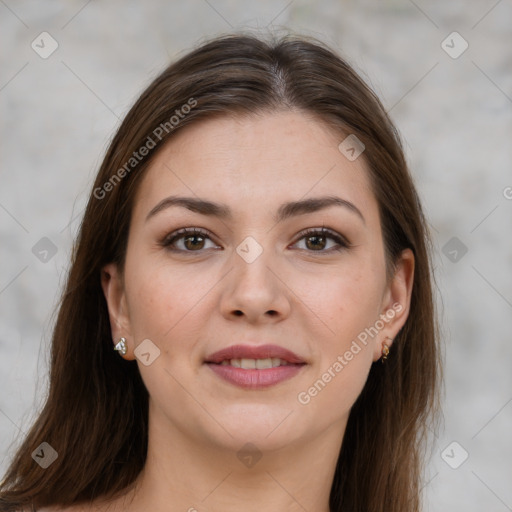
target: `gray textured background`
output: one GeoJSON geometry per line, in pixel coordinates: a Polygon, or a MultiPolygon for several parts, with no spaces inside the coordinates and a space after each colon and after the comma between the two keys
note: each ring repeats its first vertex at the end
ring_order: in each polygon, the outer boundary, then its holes
{"type": "Polygon", "coordinates": [[[0,31],[2,39],[0,90],[1,115],[0,258],[0,470],[4,471],[19,431],[27,431],[45,391],[49,340],[55,304],[67,268],[71,246],[90,185],[108,143],[121,118],[152,77],[199,40],[236,29],[287,28],[322,38],[347,58],[379,94],[405,139],[408,158],[433,229],[446,360],[445,427],[437,440],[429,470],[425,511],[512,511],[512,271],[512,0],[449,1],[404,0],[372,1],[325,0],[317,2],[294,0],[253,2],[221,0],[161,1],[28,1],[0,0],[0,31]],[[40,53],[51,49],[45,30],[58,42],[58,49],[45,60],[31,48],[32,40],[40,53]],[[464,41],[448,35],[456,30],[469,45],[465,52],[453,59],[463,48],[464,41]],[[456,469],[468,452],[469,458],[456,469]]]}

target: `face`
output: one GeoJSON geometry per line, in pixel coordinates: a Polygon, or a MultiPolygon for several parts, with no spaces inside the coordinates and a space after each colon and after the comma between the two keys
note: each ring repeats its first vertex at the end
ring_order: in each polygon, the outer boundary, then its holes
{"type": "Polygon", "coordinates": [[[140,185],[132,214],[124,273],[113,264],[106,266],[101,277],[110,312],[113,338],[126,337],[128,346],[127,359],[135,359],[150,396],[150,421],[167,432],[181,433],[199,442],[237,449],[246,442],[269,448],[299,445],[330,430],[342,433],[350,409],[364,386],[371,364],[381,356],[382,342],[390,343],[406,320],[413,274],[413,255],[406,250],[394,276],[388,280],[377,201],[372,192],[363,156],[351,162],[337,149],[343,137],[302,112],[283,112],[236,119],[220,118],[199,122],[178,133],[155,158],[140,185]]]}

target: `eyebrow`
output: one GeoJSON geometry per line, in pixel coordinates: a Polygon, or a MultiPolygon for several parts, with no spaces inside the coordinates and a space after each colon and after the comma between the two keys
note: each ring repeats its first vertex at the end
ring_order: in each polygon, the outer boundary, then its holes
{"type": "MultiPolygon", "coordinates": [[[[358,216],[365,223],[365,219],[362,213],[354,204],[349,201],[336,196],[326,196],[324,197],[312,198],[284,203],[279,208],[274,218],[275,223],[281,222],[291,217],[315,212],[329,207],[336,206],[345,208],[358,216]]],[[[217,217],[228,220],[233,218],[233,214],[227,205],[193,197],[169,196],[158,203],[147,215],[146,220],[147,221],[158,213],[170,207],[178,206],[203,215],[217,217]]]]}

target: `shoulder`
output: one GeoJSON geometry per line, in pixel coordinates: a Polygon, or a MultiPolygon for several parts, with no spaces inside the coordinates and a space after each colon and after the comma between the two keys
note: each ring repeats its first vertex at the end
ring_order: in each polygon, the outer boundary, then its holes
{"type": "MultiPolygon", "coordinates": [[[[115,500],[107,501],[99,500],[99,499],[92,502],[89,502],[72,505],[66,507],[58,506],[51,506],[37,509],[37,512],[127,512],[127,507],[115,500]]],[[[32,512],[27,510],[21,512],[32,512]]]]}
{"type": "MultiPolygon", "coordinates": [[[[58,506],[56,505],[37,509],[37,512],[127,512],[128,508],[123,500],[107,500],[97,499],[91,502],[80,503],[66,507],[58,506]]],[[[31,512],[28,509],[21,512],[31,512]]]]}
{"type": "MultiPolygon", "coordinates": [[[[64,508],[58,507],[51,507],[39,508],[38,507],[37,512],[80,512],[84,511],[85,512],[85,509],[79,508],[75,506],[71,506],[71,507],[64,508]]],[[[29,512],[28,510],[26,511],[22,511],[25,512],[29,512]]]]}
{"type": "MultiPolygon", "coordinates": [[[[82,504],[80,505],[73,505],[65,508],[56,506],[37,509],[37,512],[101,512],[103,509],[97,506],[82,504]]],[[[23,512],[29,512],[28,510],[23,512]]]]}

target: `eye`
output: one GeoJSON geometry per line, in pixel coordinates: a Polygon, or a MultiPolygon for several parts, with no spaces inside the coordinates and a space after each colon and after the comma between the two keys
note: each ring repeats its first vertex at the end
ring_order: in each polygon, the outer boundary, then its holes
{"type": "Polygon", "coordinates": [[[172,233],[165,238],[160,244],[170,250],[186,252],[198,252],[204,249],[217,248],[218,246],[214,244],[207,232],[198,228],[183,228],[172,233]],[[209,242],[213,245],[211,247],[207,247],[207,242],[209,242]]]}
{"type": "MultiPolygon", "coordinates": [[[[321,228],[311,228],[300,233],[298,240],[292,245],[299,245],[303,242],[304,247],[297,248],[311,252],[329,253],[333,251],[340,251],[350,247],[350,243],[341,235],[329,229],[323,227],[321,228]]],[[[161,244],[164,247],[172,251],[185,252],[199,252],[206,249],[219,248],[212,240],[208,232],[199,228],[183,228],[165,237],[161,244]],[[208,242],[211,244],[208,248],[208,242]]]]}
{"type": "Polygon", "coordinates": [[[321,229],[313,228],[307,230],[300,233],[298,241],[293,245],[296,245],[304,241],[304,247],[299,247],[300,249],[309,251],[310,252],[320,252],[329,253],[333,251],[341,251],[350,247],[349,242],[341,235],[329,229],[322,227],[321,229]]]}

